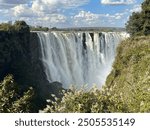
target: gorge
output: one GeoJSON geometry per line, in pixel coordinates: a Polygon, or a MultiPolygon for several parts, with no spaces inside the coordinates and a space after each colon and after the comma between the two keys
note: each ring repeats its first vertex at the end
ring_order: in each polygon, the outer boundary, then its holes
{"type": "Polygon", "coordinates": [[[54,94],[59,97],[59,93],[63,88],[68,89],[71,84],[72,84],[79,88],[83,85],[87,84],[90,88],[94,83],[100,88],[105,82],[107,76],[111,70],[112,64],[115,57],[115,50],[117,46],[122,40],[128,36],[125,32],[111,32],[89,31],[59,31],[41,32],[17,31],[0,31],[0,80],[2,80],[6,75],[11,74],[14,76],[14,80],[21,86],[22,91],[25,91],[28,87],[32,86],[35,91],[36,106],[40,108],[42,106],[41,103],[46,102],[46,99],[51,98],[51,94],[54,94]]]}

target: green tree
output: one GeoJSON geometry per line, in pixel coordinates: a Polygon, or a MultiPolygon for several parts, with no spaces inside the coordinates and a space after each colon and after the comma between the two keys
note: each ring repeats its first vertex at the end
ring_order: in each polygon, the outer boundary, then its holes
{"type": "Polygon", "coordinates": [[[133,12],[132,15],[133,16],[130,16],[129,20],[126,25],[126,29],[129,34],[133,35],[137,35],[138,33],[138,35],[142,33],[141,32],[143,28],[143,24],[144,24],[143,20],[141,16],[141,13],[136,12],[138,13],[133,12]]]}
{"type": "Polygon", "coordinates": [[[1,24],[0,25],[0,30],[4,31],[13,32],[14,31],[14,27],[11,25],[7,23],[3,23],[1,24]]]}
{"type": "Polygon", "coordinates": [[[27,25],[25,21],[16,21],[13,25],[7,24],[9,23],[4,23],[0,24],[0,30],[5,31],[14,32],[25,33],[29,33],[30,32],[30,28],[29,25],[27,25]]]}
{"type": "Polygon", "coordinates": [[[4,78],[4,79],[0,84],[0,112],[6,113],[15,112],[19,113],[22,112],[29,112],[31,111],[31,107],[32,107],[31,103],[34,93],[32,88],[28,88],[30,89],[26,92],[25,91],[22,95],[21,93],[18,85],[15,83],[12,75],[9,75],[4,78]]]}
{"type": "Polygon", "coordinates": [[[27,25],[25,21],[17,21],[14,23],[14,27],[16,31],[20,32],[25,33],[30,31],[30,27],[27,25]]]}
{"type": "Polygon", "coordinates": [[[126,28],[127,32],[131,34],[132,36],[135,35],[149,35],[150,33],[150,2],[149,0],[145,0],[142,4],[142,11],[140,12],[133,12],[129,19],[129,20],[126,24],[126,28]]]}
{"type": "Polygon", "coordinates": [[[150,34],[150,1],[149,0],[145,0],[142,5],[142,14],[144,21],[143,30],[143,34],[147,35],[150,34]]]}

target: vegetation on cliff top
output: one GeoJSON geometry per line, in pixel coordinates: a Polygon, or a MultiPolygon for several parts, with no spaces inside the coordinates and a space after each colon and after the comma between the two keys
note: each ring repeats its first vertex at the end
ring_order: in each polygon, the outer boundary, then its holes
{"type": "Polygon", "coordinates": [[[123,42],[119,46],[117,50],[117,55],[114,63],[112,72],[111,73],[108,77],[106,82],[106,86],[109,88],[113,89],[114,93],[121,93],[125,103],[128,104],[128,108],[130,112],[150,112],[150,63],[149,65],[150,58],[150,36],[144,36],[140,37],[137,37],[129,39],[123,42]]]}
{"type": "Polygon", "coordinates": [[[5,31],[14,33],[13,32],[27,33],[29,33],[30,29],[28,25],[27,25],[25,21],[16,21],[13,25],[6,23],[4,23],[0,24],[0,31],[5,31]]]}
{"type": "Polygon", "coordinates": [[[140,12],[133,12],[133,13],[130,17],[128,23],[127,21],[126,28],[127,32],[131,34],[132,35],[149,35],[150,33],[150,0],[145,0],[142,4],[142,11],[140,12]]]}

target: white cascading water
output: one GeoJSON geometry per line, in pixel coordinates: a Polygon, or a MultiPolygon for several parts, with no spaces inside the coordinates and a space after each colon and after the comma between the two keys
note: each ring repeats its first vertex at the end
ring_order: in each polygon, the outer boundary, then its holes
{"type": "Polygon", "coordinates": [[[97,32],[61,32],[57,31],[55,32],[37,32],[40,42],[42,57],[42,61],[44,65],[47,78],[49,82],[57,81],[62,83],[64,88],[68,88],[71,84],[75,85],[79,87],[86,84],[91,87],[94,83],[95,84],[99,87],[101,87],[105,82],[107,75],[110,73],[113,61],[114,61],[116,47],[120,41],[126,37],[126,33],[112,32],[101,32],[103,33],[97,32]]]}

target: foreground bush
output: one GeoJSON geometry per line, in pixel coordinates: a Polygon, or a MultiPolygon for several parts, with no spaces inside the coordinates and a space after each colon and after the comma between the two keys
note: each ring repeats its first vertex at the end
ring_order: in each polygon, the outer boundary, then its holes
{"type": "Polygon", "coordinates": [[[0,112],[3,113],[12,113],[16,112],[14,113],[30,112],[32,107],[31,102],[31,101],[33,97],[33,89],[31,88],[30,87],[28,91],[27,91],[22,94],[21,94],[19,86],[15,83],[12,75],[9,75],[4,78],[4,79],[0,84],[0,112]]]}
{"type": "Polygon", "coordinates": [[[116,95],[118,94],[113,93],[111,89],[99,90],[95,87],[93,87],[90,91],[86,91],[85,89],[78,90],[73,88],[68,92],[64,93],[64,98],[63,96],[62,100],[58,99],[54,96],[55,101],[51,101],[49,100],[47,101],[51,104],[50,105],[46,105],[48,106],[42,111],[45,112],[61,112],[65,113],[72,112],[91,113],[104,112],[127,112],[127,106],[123,103],[122,94],[116,95]]]}

